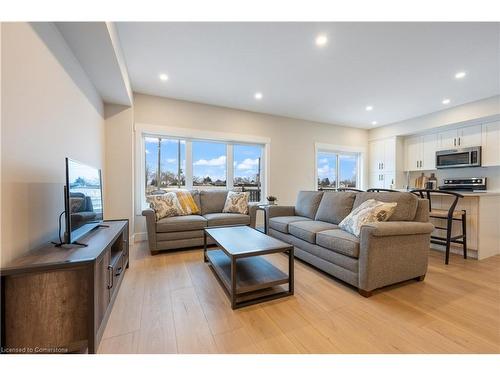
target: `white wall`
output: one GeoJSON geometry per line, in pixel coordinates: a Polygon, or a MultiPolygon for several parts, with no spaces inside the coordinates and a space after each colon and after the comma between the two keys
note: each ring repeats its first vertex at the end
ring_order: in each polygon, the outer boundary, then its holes
{"type": "Polygon", "coordinates": [[[55,26],[50,23],[2,23],[2,42],[2,129],[1,148],[2,200],[1,213],[2,219],[1,264],[5,265],[15,258],[57,236],[57,216],[64,210],[63,189],[65,172],[63,159],[67,156],[97,167],[104,167],[104,126],[102,101],[55,26]]]}
{"type": "Polygon", "coordinates": [[[134,185],[133,174],[129,173],[134,169],[133,131],[134,123],[133,112],[133,108],[119,105],[105,104],[104,110],[105,116],[105,148],[106,172],[104,176],[105,186],[105,219],[119,219],[128,218],[131,232],[134,227],[134,216],[133,207],[128,203],[134,201],[134,185]]]}
{"type": "MultiPolygon", "coordinates": [[[[134,94],[134,113],[135,123],[165,126],[190,129],[243,134],[270,138],[270,183],[268,187],[269,194],[276,195],[280,204],[293,204],[299,190],[315,189],[315,142],[338,145],[366,147],[368,131],[364,130],[256,113],[171,99],[139,94],[134,94]]],[[[142,217],[136,217],[136,233],[144,232],[144,222],[142,217]]]]}

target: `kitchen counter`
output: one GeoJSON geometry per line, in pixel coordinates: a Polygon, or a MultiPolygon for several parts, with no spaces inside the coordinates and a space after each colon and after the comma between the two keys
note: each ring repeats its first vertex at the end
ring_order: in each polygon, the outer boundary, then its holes
{"type": "MultiPolygon", "coordinates": [[[[451,190],[451,192],[455,192],[461,194],[465,196],[475,197],[488,196],[500,196],[500,190],[483,190],[471,191],[451,190]]],[[[409,190],[403,189],[395,189],[402,192],[410,191],[414,189],[413,188],[409,190]]],[[[440,192],[440,190],[436,190],[436,192],[440,192]]]]}

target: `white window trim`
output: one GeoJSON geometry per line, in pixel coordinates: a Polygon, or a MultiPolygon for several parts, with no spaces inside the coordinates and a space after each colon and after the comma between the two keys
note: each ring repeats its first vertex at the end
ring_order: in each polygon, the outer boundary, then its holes
{"type": "MultiPolygon", "coordinates": [[[[145,152],[143,140],[144,136],[156,136],[166,138],[180,138],[193,141],[205,141],[228,142],[227,151],[235,144],[258,144],[264,146],[263,154],[264,162],[264,173],[261,177],[261,184],[262,188],[261,197],[261,202],[264,202],[268,192],[270,180],[270,152],[271,138],[237,133],[219,132],[197,129],[189,129],[176,127],[139,123],[134,124],[135,140],[135,190],[138,194],[135,195],[135,216],[142,216],[142,210],[148,207],[145,198],[145,187],[143,182],[143,178],[145,171],[145,152]]],[[[226,188],[233,188],[233,160],[232,153],[227,152],[226,188]]],[[[192,176],[192,142],[186,142],[186,166],[185,171],[186,177],[189,172],[192,176]]],[[[186,188],[191,189],[194,187],[186,179],[186,188]]]]}
{"type": "Polygon", "coordinates": [[[366,174],[366,161],[367,149],[366,147],[350,146],[340,145],[321,143],[315,142],[314,159],[314,189],[312,190],[317,190],[318,186],[317,180],[318,178],[318,172],[317,174],[318,165],[317,156],[318,152],[325,152],[334,153],[359,155],[358,163],[357,168],[357,178],[356,185],[358,189],[363,189],[366,179],[365,172],[366,174]]]}

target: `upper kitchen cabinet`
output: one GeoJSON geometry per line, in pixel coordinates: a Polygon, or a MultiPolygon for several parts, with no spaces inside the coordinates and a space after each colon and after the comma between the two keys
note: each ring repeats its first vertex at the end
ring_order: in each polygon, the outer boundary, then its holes
{"type": "Polygon", "coordinates": [[[462,127],[457,129],[453,129],[441,132],[438,133],[438,150],[444,150],[458,148],[478,146],[481,145],[482,139],[481,140],[482,129],[481,125],[471,125],[473,126],[462,127]]]}
{"type": "Polygon", "coordinates": [[[405,140],[405,170],[410,171],[427,170],[431,170],[435,169],[435,153],[437,149],[438,141],[437,134],[427,134],[425,135],[420,135],[408,137],[405,140]]]}
{"type": "Polygon", "coordinates": [[[500,121],[495,122],[487,123],[482,125],[482,166],[495,166],[500,165],[500,121]]]}

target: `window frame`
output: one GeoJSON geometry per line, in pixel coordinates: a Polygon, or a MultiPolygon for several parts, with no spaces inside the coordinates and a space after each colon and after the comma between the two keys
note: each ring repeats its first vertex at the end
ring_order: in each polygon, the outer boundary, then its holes
{"type": "Polygon", "coordinates": [[[135,196],[136,206],[136,216],[140,216],[145,208],[149,207],[146,201],[145,186],[145,146],[144,137],[159,137],[163,138],[184,140],[186,142],[185,151],[186,166],[184,171],[186,182],[183,188],[188,189],[232,189],[234,184],[233,147],[236,144],[262,146],[261,163],[261,199],[260,203],[264,203],[268,191],[270,170],[270,138],[248,135],[206,131],[202,130],[178,128],[163,126],[143,124],[135,124],[135,148],[136,152],[135,163],[135,168],[136,192],[135,196]],[[222,143],[226,144],[226,187],[212,187],[192,186],[192,180],[193,174],[192,141],[208,141],[222,143]]]}
{"type": "Polygon", "coordinates": [[[339,188],[340,180],[339,172],[340,170],[340,160],[339,155],[347,155],[356,156],[357,161],[356,186],[357,189],[362,189],[365,180],[364,171],[365,173],[366,148],[362,147],[353,147],[320,143],[315,143],[314,162],[314,190],[319,190],[318,181],[318,154],[323,153],[336,154],[336,169],[335,188],[339,188]]]}

